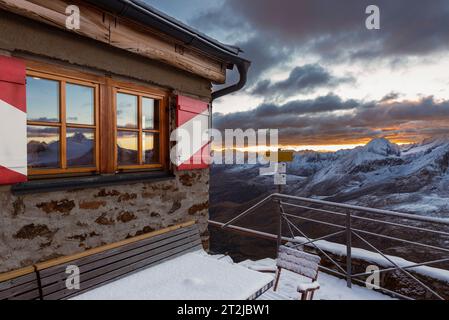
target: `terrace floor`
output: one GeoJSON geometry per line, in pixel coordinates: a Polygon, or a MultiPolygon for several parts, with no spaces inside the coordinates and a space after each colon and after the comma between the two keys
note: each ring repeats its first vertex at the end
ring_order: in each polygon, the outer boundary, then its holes
{"type": "MultiPolygon", "coordinates": [[[[346,281],[322,272],[319,273],[318,280],[321,288],[315,293],[314,300],[388,300],[393,299],[391,297],[355,284],[351,289],[346,286],[346,281]]],[[[271,289],[262,295],[258,300],[280,300],[299,299],[299,294],[296,290],[298,284],[310,282],[310,279],[305,278],[287,270],[283,270],[281,276],[278,289],[275,295],[273,293],[273,289],[271,289]]],[[[247,260],[240,263],[240,265],[253,268],[258,267],[266,267],[275,268],[275,260],[271,259],[262,259],[264,260],[255,261],[247,260]]]]}
{"type": "MultiPolygon", "coordinates": [[[[190,252],[157,265],[130,275],[126,277],[73,297],[74,300],[159,300],[163,299],[178,300],[243,300],[257,298],[263,300],[298,300],[299,295],[296,291],[298,284],[311,281],[286,270],[282,272],[278,291],[274,294],[271,288],[265,292],[266,289],[272,287],[274,274],[255,271],[254,268],[275,268],[275,260],[269,259],[254,261],[247,260],[240,263],[234,263],[229,256],[219,255],[209,255],[201,250],[194,252],[190,252]]],[[[346,288],[346,281],[321,272],[318,278],[321,288],[315,293],[315,300],[386,300],[391,298],[378,292],[356,285],[352,289],[346,288]]]]}

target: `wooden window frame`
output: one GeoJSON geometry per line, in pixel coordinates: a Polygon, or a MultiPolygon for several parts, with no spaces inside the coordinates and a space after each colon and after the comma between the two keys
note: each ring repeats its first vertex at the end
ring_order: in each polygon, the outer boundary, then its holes
{"type": "MultiPolygon", "coordinates": [[[[123,172],[156,171],[169,170],[168,158],[169,150],[168,136],[169,132],[168,115],[168,102],[170,90],[118,80],[105,76],[99,76],[41,62],[27,60],[27,76],[59,81],[60,85],[60,122],[54,123],[27,121],[27,126],[36,124],[63,128],[62,122],[64,118],[64,137],[60,131],[60,157],[66,158],[65,148],[66,142],[66,128],[95,128],[95,167],[44,169],[28,169],[28,175],[30,179],[54,178],[90,174],[113,174],[123,172]],[[118,166],[117,157],[117,115],[116,96],[117,92],[127,93],[140,96],[139,101],[139,110],[141,109],[140,102],[143,97],[158,100],[159,112],[158,130],[150,130],[142,129],[142,132],[159,132],[159,163],[127,166],[118,166]],[[67,123],[65,117],[65,83],[72,83],[95,88],[94,125],[89,126],[67,123]]],[[[139,112],[139,128],[141,128],[141,116],[139,112]]],[[[139,132],[139,146],[141,146],[141,136],[139,132]]],[[[61,159],[61,166],[67,159],[61,159]]],[[[139,152],[139,157],[143,156],[139,152]]]]}
{"type": "Polygon", "coordinates": [[[115,154],[114,161],[117,166],[117,171],[128,171],[144,169],[162,169],[164,166],[163,155],[162,140],[163,122],[166,122],[163,118],[165,107],[165,96],[152,92],[133,89],[129,87],[118,86],[113,89],[114,98],[113,96],[115,115],[117,114],[117,95],[121,93],[131,95],[137,97],[137,128],[123,128],[117,126],[117,118],[115,124],[116,139],[115,148],[115,154]],[[133,132],[138,134],[138,160],[139,164],[133,165],[118,165],[118,156],[117,135],[119,131],[126,132],[133,132]],[[142,158],[143,144],[143,132],[152,133],[157,133],[159,137],[158,139],[159,151],[159,163],[155,164],[143,164],[142,158]],[[158,101],[158,126],[157,130],[143,129],[142,122],[142,98],[149,98],[158,101]]]}
{"type": "Polygon", "coordinates": [[[38,168],[28,168],[28,175],[33,176],[39,176],[84,173],[98,173],[100,168],[100,154],[99,107],[100,103],[99,98],[99,84],[87,81],[82,79],[56,75],[42,71],[27,70],[26,77],[34,77],[46,80],[58,81],[59,85],[59,122],[31,121],[27,120],[27,126],[42,126],[59,128],[60,150],[59,158],[60,164],[60,168],[50,168],[46,169],[38,168]],[[94,89],[94,120],[93,125],[75,124],[66,121],[66,84],[73,84],[88,87],[94,89]],[[94,129],[94,141],[95,145],[94,150],[94,166],[85,167],[81,166],[77,167],[67,167],[67,161],[66,136],[68,128],[94,129]]]}

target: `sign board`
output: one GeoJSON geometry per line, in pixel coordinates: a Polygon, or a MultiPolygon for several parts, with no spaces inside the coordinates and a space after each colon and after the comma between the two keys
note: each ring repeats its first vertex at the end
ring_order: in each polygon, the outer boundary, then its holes
{"type": "MultiPolygon", "coordinates": [[[[292,162],[294,157],[293,156],[293,151],[287,151],[279,150],[279,151],[274,154],[278,153],[277,154],[278,163],[279,162],[292,162]]],[[[270,150],[268,153],[267,151],[265,158],[268,160],[270,160],[271,154],[270,150]]]]}

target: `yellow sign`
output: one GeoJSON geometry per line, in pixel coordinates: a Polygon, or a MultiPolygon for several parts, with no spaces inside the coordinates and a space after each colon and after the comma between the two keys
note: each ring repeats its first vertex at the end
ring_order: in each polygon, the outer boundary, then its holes
{"type": "MultiPolygon", "coordinates": [[[[277,156],[278,162],[292,162],[293,160],[293,151],[286,151],[280,150],[274,154],[275,157],[277,153],[277,156]]],[[[265,158],[270,161],[271,153],[269,150],[266,154],[265,158]]]]}

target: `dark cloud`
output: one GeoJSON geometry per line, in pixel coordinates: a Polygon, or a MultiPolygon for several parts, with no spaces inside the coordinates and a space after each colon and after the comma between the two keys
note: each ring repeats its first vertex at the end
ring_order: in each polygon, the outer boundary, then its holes
{"type": "Polygon", "coordinates": [[[228,114],[214,114],[214,127],[221,130],[228,128],[280,129],[280,143],[287,144],[310,144],[357,143],[381,136],[385,137],[415,140],[421,138],[449,131],[449,101],[435,101],[433,97],[424,98],[417,101],[385,102],[365,102],[353,100],[344,100],[334,95],[329,95],[312,100],[295,101],[279,106],[272,104],[263,104],[253,110],[228,114]],[[341,111],[346,109],[345,113],[330,111],[341,111]]]}
{"type": "MultiPolygon", "coordinates": [[[[270,69],[289,62],[294,55],[296,49],[295,47],[272,38],[269,42],[256,31],[252,26],[239,16],[234,14],[231,6],[224,6],[223,7],[206,11],[192,19],[190,23],[201,30],[207,30],[218,35],[230,32],[235,36],[231,38],[242,39],[246,40],[232,40],[234,44],[243,50],[242,56],[250,60],[252,64],[248,74],[248,86],[254,85],[254,84],[264,72],[270,69]]],[[[238,82],[238,73],[234,71],[228,72],[227,84],[238,82]]]]}
{"type": "MultiPolygon", "coordinates": [[[[290,61],[294,51],[292,48],[284,47],[277,43],[268,44],[260,38],[251,38],[244,42],[237,43],[237,46],[245,49],[242,56],[248,58],[252,63],[248,73],[247,87],[253,86],[265,71],[266,71],[286,63],[290,61]]],[[[227,75],[226,84],[224,85],[214,86],[214,90],[218,90],[224,86],[238,82],[240,76],[234,67],[234,70],[228,70],[227,75]]]]}
{"type": "MultiPolygon", "coordinates": [[[[227,0],[223,6],[228,14],[223,15],[222,8],[216,9],[217,14],[222,12],[222,17],[218,21],[211,13],[209,23],[218,28],[221,22],[223,28],[234,28],[235,32],[244,34],[251,33],[268,47],[275,41],[289,47],[304,50],[310,50],[327,58],[368,59],[414,55],[423,55],[449,48],[449,1],[445,0],[424,1],[420,0],[378,0],[374,3],[379,6],[381,11],[381,30],[366,30],[365,25],[365,8],[374,2],[370,0],[348,0],[344,1],[324,0],[258,0],[256,6],[253,0],[227,0]],[[245,21],[245,25],[235,26],[229,22],[238,20],[245,21]]],[[[203,23],[208,20],[208,16],[202,16],[203,23]]]]}
{"type": "Polygon", "coordinates": [[[396,92],[390,92],[390,93],[384,96],[380,101],[381,102],[386,102],[394,100],[397,100],[400,96],[400,94],[396,92]]]}
{"type": "Polygon", "coordinates": [[[310,64],[294,68],[290,73],[289,77],[285,80],[277,82],[273,82],[269,80],[263,80],[257,83],[257,84],[250,92],[257,95],[266,96],[274,95],[277,96],[287,96],[300,93],[309,93],[315,91],[316,89],[324,87],[329,88],[334,87],[340,84],[355,81],[354,79],[349,77],[341,78],[335,77],[322,67],[316,64],[310,64]]]}
{"type": "MultiPolygon", "coordinates": [[[[248,58],[252,63],[248,73],[247,87],[250,87],[254,85],[264,72],[273,68],[277,67],[290,61],[290,60],[293,55],[294,49],[286,47],[282,47],[282,45],[274,43],[268,45],[263,39],[257,38],[251,38],[244,42],[237,43],[238,46],[245,49],[242,56],[248,58]]],[[[239,75],[235,67],[234,70],[228,70],[227,73],[226,84],[222,85],[215,85],[213,90],[217,90],[231,84],[237,83],[239,79],[239,75]]]]}
{"type": "Polygon", "coordinates": [[[249,76],[249,84],[252,84],[264,72],[272,68],[288,62],[293,56],[294,48],[283,45],[276,41],[269,43],[265,39],[258,37],[253,37],[246,41],[236,44],[244,50],[243,55],[252,61],[252,65],[249,71],[248,78],[249,76]]]}

